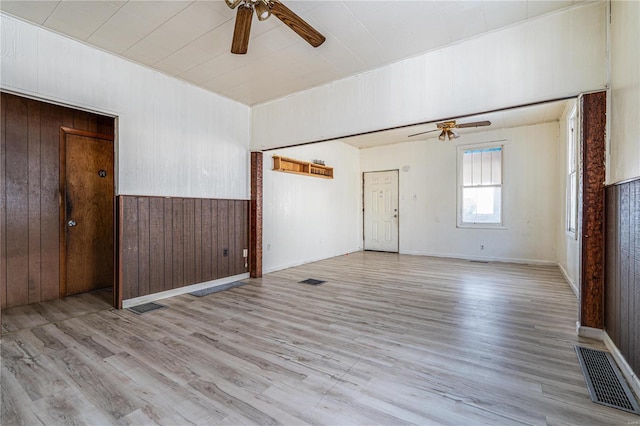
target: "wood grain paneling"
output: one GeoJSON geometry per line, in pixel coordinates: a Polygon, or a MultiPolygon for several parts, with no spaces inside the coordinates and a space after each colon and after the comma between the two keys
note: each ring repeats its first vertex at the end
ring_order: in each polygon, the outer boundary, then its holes
{"type": "Polygon", "coordinates": [[[148,294],[150,290],[150,223],[149,198],[138,198],[137,202],[138,240],[138,292],[144,294],[148,294]]]}
{"type": "Polygon", "coordinates": [[[160,292],[165,290],[164,274],[165,268],[165,232],[164,217],[165,213],[164,204],[165,198],[150,198],[149,203],[149,293],[155,293],[160,292]]]}
{"type": "Polygon", "coordinates": [[[184,250],[183,254],[184,274],[184,282],[195,283],[195,230],[194,226],[195,220],[195,214],[194,199],[183,199],[183,232],[184,250]]]}
{"type": "Polygon", "coordinates": [[[29,303],[36,303],[40,301],[41,289],[41,260],[40,241],[41,237],[40,227],[41,217],[40,208],[41,188],[40,171],[41,173],[40,144],[40,131],[41,127],[40,118],[40,109],[39,105],[33,102],[28,102],[28,145],[29,171],[28,175],[29,185],[29,197],[28,201],[29,211],[29,224],[28,226],[29,238],[28,242],[29,246],[29,303]]]}
{"type": "Polygon", "coordinates": [[[2,136],[0,178],[0,244],[0,305],[4,307],[21,305],[60,298],[60,193],[59,188],[60,176],[59,159],[61,126],[114,135],[114,119],[25,98],[1,92],[0,99],[2,119],[0,132],[2,136]]]}
{"type": "Polygon", "coordinates": [[[185,267],[184,260],[184,216],[183,199],[175,198],[169,201],[173,205],[172,214],[173,231],[172,234],[173,241],[172,256],[172,288],[178,288],[184,286],[184,271],[185,267]]]}
{"type": "Polygon", "coordinates": [[[631,181],[607,187],[606,192],[606,280],[605,284],[606,316],[605,328],[611,338],[636,374],[640,374],[640,178],[631,181]]]}
{"type": "Polygon", "coordinates": [[[173,213],[173,208],[172,199],[163,199],[164,207],[164,283],[164,291],[169,290],[173,288],[173,213]]]}
{"type": "Polygon", "coordinates": [[[62,122],[62,110],[57,106],[45,104],[42,108],[41,119],[41,231],[41,268],[43,272],[41,286],[43,300],[51,300],[59,297],[60,255],[60,211],[61,195],[59,191],[59,128],[62,122]]]}
{"type": "Polygon", "coordinates": [[[121,270],[122,282],[121,281],[123,299],[129,299],[139,293],[138,266],[139,268],[138,246],[139,242],[138,207],[137,199],[120,197],[120,204],[121,208],[118,220],[118,225],[121,230],[117,233],[123,236],[118,245],[122,254],[120,263],[117,269],[121,270]]]}
{"type": "Polygon", "coordinates": [[[225,200],[131,196],[119,196],[120,213],[118,222],[121,238],[118,264],[123,268],[122,281],[124,299],[128,299],[247,272],[242,256],[242,249],[248,246],[248,200],[225,200]],[[224,248],[228,249],[228,256],[223,256],[224,248]]]}
{"type": "Polygon", "coordinates": [[[216,279],[221,277],[218,266],[218,256],[223,254],[218,249],[218,243],[219,239],[218,235],[218,223],[219,219],[218,214],[218,200],[213,199],[210,200],[211,204],[211,222],[209,228],[211,232],[211,244],[212,242],[211,251],[211,277],[216,279]]]}
{"type": "Polygon", "coordinates": [[[202,231],[202,199],[194,199],[194,220],[193,224],[194,228],[194,253],[195,271],[194,282],[202,282],[202,231]]]}
{"type": "Polygon", "coordinates": [[[201,202],[201,224],[207,224],[202,226],[201,243],[201,277],[209,277],[213,276],[212,267],[212,245],[213,245],[211,224],[212,224],[211,204],[211,200],[203,199],[201,202]]]}
{"type": "Polygon", "coordinates": [[[581,178],[582,204],[581,209],[581,259],[582,263],[581,274],[581,286],[580,325],[600,329],[604,327],[604,220],[605,216],[604,199],[604,183],[606,179],[605,160],[606,132],[606,92],[598,92],[585,95],[581,98],[581,132],[582,173],[581,178]]]}
{"type": "Polygon", "coordinates": [[[6,227],[7,249],[7,275],[10,280],[7,290],[7,306],[15,306],[28,304],[29,300],[28,272],[29,258],[29,206],[28,202],[29,184],[28,174],[29,170],[28,143],[28,103],[26,99],[14,97],[5,104],[6,112],[6,206],[7,222],[6,227]]]}
{"type": "Polygon", "coordinates": [[[229,260],[228,253],[225,256],[225,249],[228,252],[228,232],[229,216],[228,212],[229,200],[218,200],[218,209],[217,222],[218,234],[217,238],[218,254],[218,277],[222,277],[229,276],[229,260]]]}

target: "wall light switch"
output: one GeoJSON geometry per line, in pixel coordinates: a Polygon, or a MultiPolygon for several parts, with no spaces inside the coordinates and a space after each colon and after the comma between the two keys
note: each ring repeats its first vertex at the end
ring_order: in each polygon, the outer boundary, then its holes
{"type": "Polygon", "coordinates": [[[246,257],[244,258],[248,257],[248,249],[244,248],[246,249],[243,249],[243,257],[246,257]]]}

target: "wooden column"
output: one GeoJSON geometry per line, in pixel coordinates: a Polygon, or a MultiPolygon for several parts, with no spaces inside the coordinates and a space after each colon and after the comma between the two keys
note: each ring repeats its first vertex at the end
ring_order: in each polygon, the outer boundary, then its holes
{"type": "Polygon", "coordinates": [[[262,210],[263,203],[262,199],[263,187],[263,152],[251,152],[251,190],[250,213],[250,263],[249,267],[250,277],[254,278],[258,278],[262,277],[262,210]]]}
{"type": "Polygon", "coordinates": [[[605,193],[604,189],[605,179],[606,93],[601,92],[584,95],[580,100],[581,116],[581,144],[582,166],[581,186],[582,194],[581,217],[581,262],[580,325],[600,329],[604,328],[604,271],[605,257],[604,253],[605,243],[604,223],[605,215],[605,193]]]}

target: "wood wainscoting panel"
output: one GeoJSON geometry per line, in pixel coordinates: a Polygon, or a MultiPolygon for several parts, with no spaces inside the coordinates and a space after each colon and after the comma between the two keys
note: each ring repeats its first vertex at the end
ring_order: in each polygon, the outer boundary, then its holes
{"type": "MultiPolygon", "coordinates": [[[[172,260],[172,288],[179,288],[184,286],[184,229],[183,200],[180,198],[173,198],[166,201],[172,203],[173,209],[172,208],[173,237],[172,260]]],[[[141,293],[136,296],[142,295],[141,293]]]]}
{"type": "Polygon", "coordinates": [[[195,280],[195,238],[196,230],[194,229],[195,217],[194,199],[183,199],[183,232],[184,250],[183,254],[184,274],[184,283],[193,283],[199,282],[195,280]]]}
{"type": "Polygon", "coordinates": [[[606,190],[607,207],[606,212],[606,280],[605,284],[606,294],[606,319],[605,328],[608,334],[635,373],[640,376],[640,178],[634,180],[610,186],[606,190]]]}
{"type": "Polygon", "coordinates": [[[233,275],[229,273],[229,262],[228,255],[225,255],[225,250],[228,250],[229,234],[228,232],[229,222],[228,208],[229,204],[229,200],[218,200],[218,214],[217,218],[218,238],[217,242],[218,248],[218,271],[217,278],[233,275]]]}
{"type": "Polygon", "coordinates": [[[128,197],[118,197],[120,207],[118,221],[119,233],[121,239],[118,243],[118,247],[120,252],[118,270],[122,281],[118,284],[122,287],[122,299],[128,299],[134,297],[139,294],[138,281],[138,266],[139,268],[138,246],[139,242],[138,203],[136,198],[128,197]]]}
{"type": "Polygon", "coordinates": [[[200,278],[205,277],[213,276],[212,265],[212,249],[213,243],[212,236],[212,219],[211,200],[203,199],[201,202],[201,223],[211,224],[210,226],[202,226],[201,243],[201,274],[200,278]]]}
{"type": "Polygon", "coordinates": [[[0,93],[0,108],[2,115],[0,132],[2,136],[0,178],[0,233],[3,237],[0,246],[0,305],[5,308],[60,298],[60,164],[60,127],[66,127],[109,135],[114,135],[114,119],[91,113],[38,101],[6,93],[0,93]]]}
{"type": "Polygon", "coordinates": [[[222,276],[219,271],[218,262],[218,256],[223,254],[218,248],[219,233],[218,228],[219,217],[218,210],[219,200],[215,199],[210,200],[211,210],[211,219],[210,226],[206,227],[211,231],[211,255],[210,259],[211,265],[211,272],[209,276],[215,279],[219,278],[222,276]]]}
{"type": "Polygon", "coordinates": [[[123,298],[128,299],[244,273],[248,271],[243,258],[243,249],[248,247],[248,200],[226,200],[132,196],[119,196],[119,225],[121,238],[118,264],[121,269],[123,298]]]}
{"type": "Polygon", "coordinates": [[[149,293],[157,293],[165,290],[165,232],[165,211],[163,198],[149,198],[149,293]]]}

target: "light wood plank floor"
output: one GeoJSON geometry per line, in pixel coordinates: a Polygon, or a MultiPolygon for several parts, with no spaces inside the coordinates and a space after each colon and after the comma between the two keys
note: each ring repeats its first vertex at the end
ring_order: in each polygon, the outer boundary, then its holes
{"type": "Polygon", "coordinates": [[[142,315],[111,309],[101,294],[92,294],[3,311],[2,358],[2,425],[25,424],[228,424],[318,424],[339,425],[360,424],[545,425],[639,424],[640,417],[591,403],[573,348],[577,342],[599,348],[599,343],[578,338],[575,333],[577,301],[557,268],[464,261],[368,252],[360,252],[277,272],[238,288],[200,298],[184,295],[161,301],[169,307],[142,315]],[[327,280],[324,285],[314,286],[296,283],[306,277],[327,280]]]}

